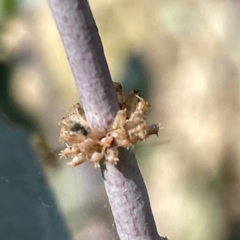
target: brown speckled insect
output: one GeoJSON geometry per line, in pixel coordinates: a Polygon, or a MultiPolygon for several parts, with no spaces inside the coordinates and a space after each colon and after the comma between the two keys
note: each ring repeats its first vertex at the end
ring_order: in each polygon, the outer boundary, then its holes
{"type": "Polygon", "coordinates": [[[142,98],[137,95],[138,91],[131,91],[125,94],[123,93],[121,83],[114,83],[120,108],[116,115],[111,127],[107,130],[96,129],[92,129],[88,126],[83,109],[79,103],[72,106],[60,123],[61,127],[59,140],[65,143],[67,147],[59,153],[60,157],[70,157],[73,159],[67,164],[75,166],[87,161],[92,161],[97,168],[101,159],[105,156],[105,162],[115,164],[119,161],[118,156],[118,147],[130,148],[138,141],[142,141],[152,134],[158,134],[159,128],[159,124],[147,125],[145,120],[144,115],[150,105],[142,98]]]}

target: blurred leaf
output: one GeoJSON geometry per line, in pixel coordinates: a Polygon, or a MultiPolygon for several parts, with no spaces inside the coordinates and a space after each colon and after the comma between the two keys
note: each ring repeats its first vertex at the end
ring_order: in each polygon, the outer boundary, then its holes
{"type": "Polygon", "coordinates": [[[147,68],[141,55],[130,54],[127,59],[125,63],[123,75],[121,79],[120,78],[120,82],[122,82],[123,88],[125,92],[133,90],[140,90],[139,95],[145,98],[148,98],[150,83],[149,72],[148,74],[147,68]]]}
{"type": "Polygon", "coordinates": [[[17,0],[0,0],[0,16],[1,24],[11,17],[16,14],[18,7],[17,0]]]}
{"type": "Polygon", "coordinates": [[[13,123],[13,124],[22,126],[31,131],[36,131],[39,129],[38,128],[32,117],[27,114],[22,108],[18,106],[14,99],[12,97],[10,91],[10,75],[13,70],[14,65],[10,63],[12,62],[0,62],[0,112],[2,116],[4,116],[7,121],[13,123]]]}
{"type": "Polygon", "coordinates": [[[0,175],[0,191],[1,195],[0,202],[0,210],[1,214],[0,221],[0,240],[51,240],[55,239],[62,240],[67,240],[71,239],[65,222],[58,207],[55,199],[46,181],[43,170],[29,144],[29,136],[26,132],[13,127],[4,122],[0,117],[0,175]]]}

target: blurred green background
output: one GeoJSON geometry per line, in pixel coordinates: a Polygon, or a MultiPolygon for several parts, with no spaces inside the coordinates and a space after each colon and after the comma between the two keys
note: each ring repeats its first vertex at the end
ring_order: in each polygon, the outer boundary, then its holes
{"type": "MultiPolygon", "coordinates": [[[[134,149],[147,186],[155,219],[160,234],[172,240],[240,240],[240,122],[239,117],[240,93],[240,1],[212,1],[182,0],[176,1],[144,0],[120,0],[116,1],[104,0],[90,0],[90,4],[101,36],[113,80],[122,82],[125,90],[140,89],[142,94],[151,104],[147,117],[150,123],[161,122],[162,128],[158,138],[152,137],[146,142],[138,143],[134,149]]],[[[99,170],[87,163],[74,168],[65,165],[65,160],[60,160],[57,154],[64,146],[58,142],[59,128],[58,123],[65,109],[79,101],[79,98],[63,47],[49,8],[47,1],[13,0],[0,0],[0,126],[2,130],[0,134],[0,195],[5,196],[0,203],[0,239],[30,239],[30,229],[20,223],[27,219],[38,226],[40,221],[46,222],[47,227],[35,230],[44,233],[37,239],[64,239],[95,240],[96,238],[109,240],[118,239],[99,170]],[[26,216],[25,211],[17,212],[18,206],[12,199],[22,199],[20,208],[32,213],[36,219],[26,216]],[[6,228],[13,223],[20,228],[18,238],[10,235],[11,229],[6,228]],[[15,188],[29,189],[27,195],[24,190],[16,192],[15,188]],[[23,232],[29,232],[28,238],[24,237],[23,232]],[[7,210],[13,208],[13,203],[17,211],[7,210]],[[58,236],[48,232],[58,232],[58,236]],[[8,181],[14,185],[8,185],[8,181]]]]}

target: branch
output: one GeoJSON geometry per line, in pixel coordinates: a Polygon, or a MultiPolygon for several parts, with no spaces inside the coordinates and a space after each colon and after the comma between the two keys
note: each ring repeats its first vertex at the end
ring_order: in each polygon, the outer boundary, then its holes
{"type": "MultiPolygon", "coordinates": [[[[104,54],[102,44],[89,6],[87,0],[49,0],[50,5],[67,54],[70,65],[75,78],[77,88],[80,95],[82,104],[88,123],[91,128],[98,127],[104,129],[110,127],[119,107],[116,95],[104,54]]],[[[113,214],[119,236],[121,240],[157,240],[161,239],[158,234],[151,209],[149,199],[145,185],[137,164],[134,154],[122,148],[120,153],[119,162],[117,166],[106,164],[106,168],[104,171],[104,182],[113,214]]]]}
{"type": "Polygon", "coordinates": [[[110,74],[105,57],[102,44],[98,32],[96,25],[87,1],[85,0],[49,0],[50,5],[60,34],[64,45],[71,68],[75,78],[77,88],[81,97],[81,101],[87,118],[88,124],[92,127],[108,128],[116,114],[117,110],[119,109],[115,91],[111,79],[110,74]]]}

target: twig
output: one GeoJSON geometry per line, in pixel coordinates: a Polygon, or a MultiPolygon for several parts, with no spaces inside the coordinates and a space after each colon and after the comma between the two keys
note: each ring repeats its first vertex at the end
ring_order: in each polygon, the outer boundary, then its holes
{"type": "MultiPolygon", "coordinates": [[[[90,127],[98,127],[106,130],[111,124],[119,108],[118,102],[104,54],[102,45],[95,22],[88,4],[87,0],[49,0],[50,5],[67,54],[70,65],[75,78],[77,88],[79,92],[88,123],[90,127]]],[[[158,240],[162,238],[158,235],[151,208],[146,188],[133,153],[122,149],[120,155],[120,160],[117,166],[107,164],[104,173],[104,182],[119,236],[121,240],[158,240]]]]}

